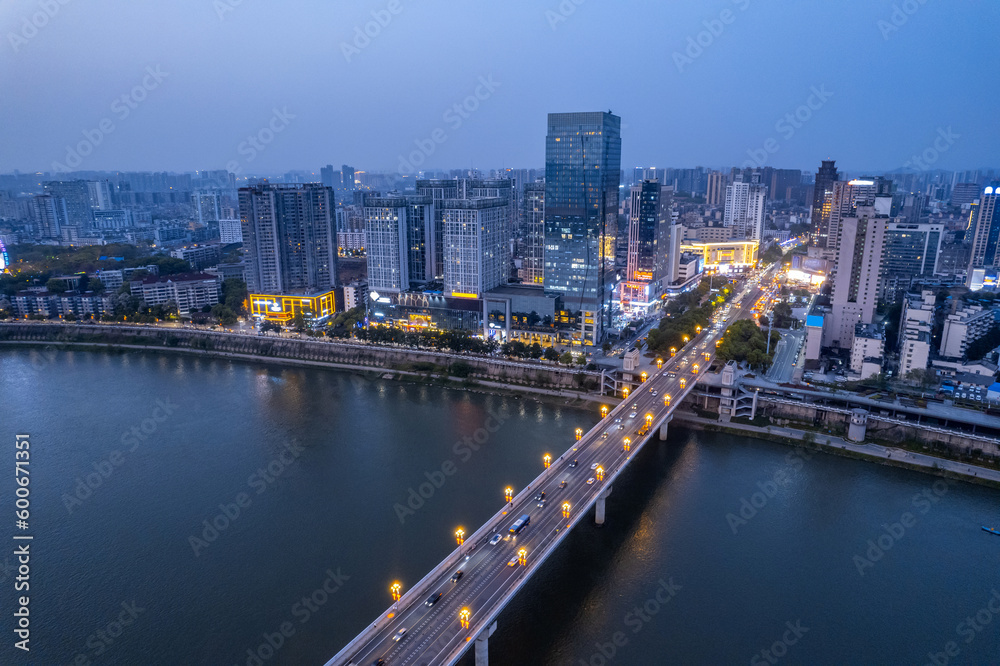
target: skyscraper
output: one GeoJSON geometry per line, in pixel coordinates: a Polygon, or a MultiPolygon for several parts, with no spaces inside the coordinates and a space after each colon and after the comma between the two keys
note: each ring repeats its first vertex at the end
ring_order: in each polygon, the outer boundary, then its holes
{"type": "Polygon", "coordinates": [[[444,291],[446,295],[462,298],[481,297],[484,293],[507,283],[510,249],[509,245],[512,208],[509,197],[496,196],[459,199],[446,199],[441,203],[444,235],[444,291]]]}
{"type": "Polygon", "coordinates": [[[344,189],[351,190],[355,190],[355,171],[354,167],[344,164],[341,171],[342,177],[342,184],[344,189]]]}
{"type": "Polygon", "coordinates": [[[385,196],[370,193],[364,197],[365,238],[368,272],[369,288],[379,293],[397,293],[410,289],[412,283],[423,283],[434,279],[431,246],[434,216],[434,205],[430,196],[389,194],[385,196]]]}
{"type": "Polygon", "coordinates": [[[884,252],[881,264],[880,289],[880,297],[883,301],[894,302],[908,290],[915,278],[932,276],[936,273],[944,234],[943,224],[913,223],[895,221],[888,224],[884,252]]]}
{"type": "Polygon", "coordinates": [[[525,183],[523,200],[524,242],[524,250],[520,277],[524,283],[539,285],[543,284],[544,278],[544,240],[545,186],[544,182],[525,183]]]}
{"type": "Polygon", "coordinates": [[[725,198],[726,187],[728,183],[728,176],[720,171],[711,171],[707,177],[707,185],[706,204],[712,206],[720,206],[724,204],[725,198]]]}
{"type": "Polygon", "coordinates": [[[321,181],[324,186],[332,188],[339,187],[340,183],[339,173],[334,170],[332,165],[327,165],[321,168],[321,181]],[[335,183],[334,176],[336,173],[338,177],[335,183]]]}
{"type": "Polygon", "coordinates": [[[754,239],[758,240],[762,237],[767,187],[760,183],[760,174],[756,171],[748,178],[743,173],[737,172],[733,183],[726,187],[726,194],[724,214],[724,225],[733,228],[734,238],[750,240],[754,239]]]}
{"type": "Polygon", "coordinates": [[[610,327],[610,303],[614,280],[613,240],[616,233],[621,156],[620,118],[608,112],[549,113],[546,143],[545,209],[545,291],[562,296],[565,309],[581,312],[579,340],[586,344],[597,344],[602,337],[604,325],[610,327]]]}
{"type": "Polygon", "coordinates": [[[246,264],[247,284],[251,293],[285,294],[329,289],[335,286],[337,275],[337,245],[333,219],[334,196],[332,190],[318,183],[276,185],[264,182],[253,186],[239,189],[239,205],[246,264]]]}
{"type": "Polygon", "coordinates": [[[87,181],[76,180],[74,181],[50,181],[44,183],[44,193],[63,199],[65,203],[66,218],[64,222],[65,226],[74,226],[83,229],[89,228],[92,222],[90,193],[87,181]]]}
{"type": "MultiPolygon", "coordinates": [[[[866,177],[849,181],[836,181],[832,183],[832,194],[829,200],[829,205],[825,207],[827,218],[826,226],[827,232],[826,248],[831,251],[837,252],[839,229],[842,219],[853,216],[858,206],[871,205],[877,195],[888,195],[891,199],[893,187],[892,181],[879,177],[866,177]]],[[[891,211],[885,211],[886,215],[891,211]]]]}
{"type": "Polygon", "coordinates": [[[833,192],[833,182],[837,181],[839,177],[835,164],[835,160],[823,160],[816,174],[811,212],[811,220],[813,232],[816,236],[818,248],[833,248],[833,242],[828,245],[830,208],[833,192]]]}
{"type": "Polygon", "coordinates": [[[971,254],[965,286],[978,290],[982,287],[988,274],[995,278],[1000,264],[1000,214],[997,205],[997,200],[1000,195],[1000,183],[994,183],[984,188],[978,203],[974,227],[970,228],[971,236],[971,254]]]}
{"type": "Polygon", "coordinates": [[[646,180],[630,189],[630,212],[627,238],[626,280],[620,284],[620,297],[623,308],[646,308],[663,293],[668,273],[668,264],[671,258],[668,253],[670,243],[672,186],[662,186],[657,180],[646,180]]]}
{"type": "Polygon", "coordinates": [[[887,230],[890,223],[891,196],[875,197],[871,205],[859,205],[851,216],[842,218],[840,224],[837,263],[831,277],[833,284],[830,316],[824,326],[823,346],[838,346],[842,349],[852,349],[856,324],[871,324],[878,300],[881,269],[887,230]]]}

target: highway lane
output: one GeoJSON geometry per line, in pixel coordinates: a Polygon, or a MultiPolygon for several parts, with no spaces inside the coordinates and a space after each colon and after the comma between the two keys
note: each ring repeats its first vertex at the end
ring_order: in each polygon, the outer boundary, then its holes
{"type": "Polygon", "coordinates": [[[331,660],[329,664],[373,664],[382,659],[387,666],[453,663],[501,609],[498,605],[523,578],[533,572],[533,563],[594,501],[654,431],[642,437],[636,434],[650,412],[655,424],[666,409],[664,395],[672,395],[670,410],[681,400],[681,394],[693,387],[698,376],[692,374],[693,363],[699,363],[699,373],[707,370],[715,354],[715,340],[724,333],[726,323],[748,317],[761,291],[754,286],[735,298],[741,306],[731,308],[724,321],[715,322],[666,362],[590,432],[554,460],[551,469],[533,481],[529,488],[485,535],[463,545],[470,549],[464,562],[441,574],[429,592],[391,614],[379,616],[379,631],[350,653],[331,660]],[[510,526],[523,514],[529,514],[531,523],[516,536],[509,536],[510,526]],[[471,627],[461,628],[458,613],[464,608],[471,610],[471,627]],[[526,565],[507,566],[523,547],[526,551],[526,565]],[[534,497],[541,489],[547,493],[545,507],[539,508],[534,497]],[[605,481],[598,481],[591,467],[596,464],[605,469],[605,481]],[[424,602],[435,590],[443,594],[431,608],[424,602]],[[494,532],[504,537],[496,546],[487,544],[494,532]],[[562,503],[570,502],[570,518],[562,517],[562,503]],[[455,584],[450,579],[459,567],[464,574],[455,584]],[[631,451],[623,451],[624,437],[632,438],[631,451]],[[401,628],[408,630],[398,642],[392,639],[401,628]],[[562,480],[568,481],[565,490],[557,487],[562,480]],[[682,379],[686,381],[686,390],[679,387],[682,379]],[[594,476],[593,485],[585,482],[594,476]],[[624,428],[618,429],[617,418],[624,428]]]}

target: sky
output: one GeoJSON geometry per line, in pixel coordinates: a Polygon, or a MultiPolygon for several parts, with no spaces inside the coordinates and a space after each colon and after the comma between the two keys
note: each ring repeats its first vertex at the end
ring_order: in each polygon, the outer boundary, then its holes
{"type": "Polygon", "coordinates": [[[988,74],[997,63],[1000,4],[992,0],[835,0],[827,3],[794,0],[506,0],[500,2],[441,0],[169,0],[9,0],[0,6],[0,171],[107,170],[186,171],[229,168],[245,176],[347,163],[367,171],[543,166],[547,112],[611,110],[622,118],[622,166],[768,166],[814,170],[822,159],[836,159],[841,170],[862,171],[983,168],[998,165],[1000,89],[988,74]]]}

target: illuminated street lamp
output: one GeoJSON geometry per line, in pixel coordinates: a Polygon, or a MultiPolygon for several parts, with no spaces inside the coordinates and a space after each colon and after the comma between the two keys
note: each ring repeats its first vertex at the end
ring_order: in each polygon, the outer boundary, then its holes
{"type": "Polygon", "coordinates": [[[507,487],[504,492],[505,492],[505,498],[508,503],[512,502],[513,493],[513,489],[511,487],[507,487]]]}
{"type": "Polygon", "coordinates": [[[653,419],[653,417],[651,413],[647,413],[645,416],[646,424],[648,426],[650,425],[653,419]]]}
{"type": "Polygon", "coordinates": [[[562,514],[564,518],[569,517],[570,511],[570,505],[568,502],[564,502],[562,506],[562,514]]]}
{"type": "Polygon", "coordinates": [[[684,335],[683,338],[682,337],[684,343],[686,343],[689,341],[689,337],[686,335],[684,335]]]}
{"type": "Polygon", "coordinates": [[[661,369],[663,365],[663,361],[664,362],[662,358],[657,358],[656,362],[658,370],[659,369],[661,369]]]}
{"type": "Polygon", "coordinates": [[[462,608],[459,613],[460,624],[463,629],[468,629],[470,625],[470,619],[471,613],[468,608],[462,608]]]}
{"type": "Polygon", "coordinates": [[[390,590],[394,604],[400,599],[401,585],[399,582],[395,582],[390,586],[390,590]]]}
{"type": "Polygon", "coordinates": [[[521,548],[518,552],[518,556],[519,564],[525,565],[526,561],[526,554],[527,552],[525,548],[521,548]]]}
{"type": "Polygon", "coordinates": [[[675,356],[677,351],[676,347],[671,347],[670,350],[671,357],[675,356]]]}
{"type": "Polygon", "coordinates": [[[601,410],[602,418],[603,418],[607,417],[609,409],[607,405],[602,405],[601,410]]]}
{"type": "Polygon", "coordinates": [[[696,333],[700,334],[702,328],[700,325],[696,325],[696,333]]]}
{"type": "Polygon", "coordinates": [[[596,475],[598,481],[602,481],[604,477],[604,471],[603,467],[599,466],[595,469],[596,475]]]}
{"type": "Polygon", "coordinates": [[[641,381],[644,382],[646,381],[648,375],[647,374],[645,371],[643,371],[640,376],[641,377],[641,381]]]}
{"type": "Polygon", "coordinates": [[[582,439],[582,435],[583,433],[582,428],[576,428],[575,432],[576,440],[576,441],[580,441],[582,439]]]}
{"type": "Polygon", "coordinates": [[[623,450],[626,452],[630,451],[630,448],[631,442],[630,438],[626,437],[623,441],[623,450]]]}
{"type": "Polygon", "coordinates": [[[551,455],[546,453],[543,457],[543,463],[545,468],[549,468],[551,463],[551,455]]]}
{"type": "Polygon", "coordinates": [[[671,397],[668,393],[664,397],[664,405],[666,406],[670,406],[671,401],[671,397]]]}
{"type": "Polygon", "coordinates": [[[623,394],[623,398],[627,399],[627,398],[629,394],[630,390],[626,385],[622,390],[623,394]]]}
{"type": "Polygon", "coordinates": [[[455,533],[456,540],[458,545],[461,546],[464,542],[464,531],[460,526],[455,533]]]}

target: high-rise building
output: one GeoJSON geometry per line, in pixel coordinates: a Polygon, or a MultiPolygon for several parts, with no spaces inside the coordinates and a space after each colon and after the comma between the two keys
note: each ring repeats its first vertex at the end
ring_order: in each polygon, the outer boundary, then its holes
{"type": "Polygon", "coordinates": [[[954,185],[951,197],[951,205],[958,207],[968,204],[979,198],[980,190],[978,183],[974,182],[958,183],[954,185]]]}
{"type": "MultiPolygon", "coordinates": [[[[823,160],[815,176],[814,190],[811,211],[811,222],[813,231],[816,236],[817,245],[821,248],[828,248],[830,207],[832,203],[833,183],[838,180],[839,175],[835,165],[835,160],[823,160]]],[[[829,246],[833,247],[832,242],[829,246]]]]}
{"type": "Polygon", "coordinates": [[[90,203],[92,210],[111,210],[113,207],[111,199],[109,184],[107,180],[99,181],[88,181],[87,184],[90,203]]]}
{"type": "Polygon", "coordinates": [[[339,177],[334,182],[334,175],[336,174],[339,176],[339,173],[334,170],[333,166],[328,164],[320,169],[321,175],[321,181],[324,186],[332,188],[340,187],[341,182],[339,177]]]}
{"type": "Polygon", "coordinates": [[[706,204],[712,206],[720,206],[724,204],[725,200],[726,187],[728,184],[728,175],[720,171],[711,171],[707,177],[707,185],[706,204]]]}
{"type": "Polygon", "coordinates": [[[243,242],[241,219],[219,219],[219,224],[220,242],[224,244],[234,244],[243,242]]]}
{"type": "Polygon", "coordinates": [[[839,242],[836,266],[831,277],[833,285],[831,311],[824,324],[823,345],[852,349],[856,324],[871,324],[878,301],[878,290],[887,229],[890,222],[891,196],[875,198],[873,205],[858,206],[851,217],[846,217],[840,220],[839,242]]]}
{"type": "Polygon", "coordinates": [[[398,293],[410,289],[412,283],[423,283],[433,280],[433,235],[434,205],[430,195],[390,195],[367,194],[364,201],[365,237],[369,287],[379,293],[398,293]]]}
{"type": "Polygon", "coordinates": [[[545,186],[544,182],[525,183],[523,196],[524,244],[521,272],[519,276],[524,283],[539,285],[544,283],[544,240],[545,186]]]}
{"type": "Polygon", "coordinates": [[[342,167],[341,173],[342,177],[342,185],[344,189],[351,190],[355,189],[355,168],[345,164],[342,167]]]}
{"type": "MultiPolygon", "coordinates": [[[[832,193],[829,206],[826,210],[827,220],[827,242],[826,249],[835,254],[838,246],[839,227],[842,219],[853,216],[857,206],[872,205],[877,195],[888,196],[891,204],[893,182],[881,177],[866,177],[847,181],[834,181],[832,185],[832,193]]],[[[880,212],[889,215],[891,211],[891,205],[889,209],[880,212]]]]}
{"type": "Polygon", "coordinates": [[[896,221],[889,224],[886,232],[884,254],[881,264],[880,299],[886,302],[893,302],[909,289],[915,279],[935,275],[938,271],[938,264],[944,233],[944,226],[940,224],[913,224],[896,221]]]}
{"type": "Polygon", "coordinates": [[[90,192],[87,181],[76,180],[74,181],[51,181],[43,183],[44,193],[61,198],[65,201],[65,208],[66,214],[65,225],[79,227],[86,230],[92,223],[90,192]]]}
{"type": "Polygon", "coordinates": [[[902,300],[903,306],[899,328],[899,376],[904,378],[914,370],[927,368],[930,356],[936,296],[932,290],[925,290],[919,294],[905,294],[902,300]]]}
{"type": "Polygon", "coordinates": [[[441,203],[444,235],[444,293],[453,297],[466,298],[480,298],[484,293],[507,283],[510,249],[509,245],[512,207],[510,197],[485,197],[446,199],[441,203]]]}
{"type": "Polygon", "coordinates": [[[33,197],[32,202],[32,215],[37,226],[39,236],[43,238],[60,238],[61,229],[66,223],[67,216],[66,203],[63,198],[46,194],[33,197]]]}
{"type": "Polygon", "coordinates": [[[337,247],[333,219],[334,196],[332,190],[317,183],[276,185],[264,182],[253,186],[239,189],[239,206],[247,268],[247,282],[250,293],[279,294],[325,290],[334,287],[337,279],[337,247]]]}
{"type": "Polygon", "coordinates": [[[794,191],[801,183],[802,172],[797,169],[772,169],[769,177],[764,181],[769,187],[769,192],[772,200],[787,201],[791,201],[794,197],[794,191]]]}
{"type": "Polygon", "coordinates": [[[997,200],[1000,195],[1000,184],[994,183],[983,188],[976,211],[975,224],[971,226],[967,238],[971,239],[971,255],[965,285],[976,290],[980,289],[989,277],[995,279],[1000,263],[1000,210],[997,205],[997,200]]]}
{"type": "Polygon", "coordinates": [[[605,325],[610,328],[612,291],[614,287],[614,240],[617,228],[618,194],[621,175],[621,119],[609,112],[549,113],[546,143],[545,207],[545,291],[562,297],[565,309],[580,313],[579,342],[586,344],[600,343],[605,325]]]}
{"type": "Polygon", "coordinates": [[[760,183],[760,173],[754,173],[749,179],[743,174],[738,172],[733,183],[727,186],[726,193],[724,216],[724,225],[733,228],[735,238],[750,240],[762,238],[767,187],[760,183]]]}
{"type": "Polygon", "coordinates": [[[669,255],[670,242],[672,186],[662,186],[657,180],[646,180],[630,189],[629,222],[627,237],[626,279],[620,285],[620,298],[623,308],[646,308],[661,295],[669,282],[667,278],[671,267],[670,263],[677,258],[669,255]]]}
{"type": "Polygon", "coordinates": [[[215,192],[199,192],[192,195],[193,202],[196,208],[199,222],[205,224],[218,221],[221,216],[219,195],[215,192]]]}

